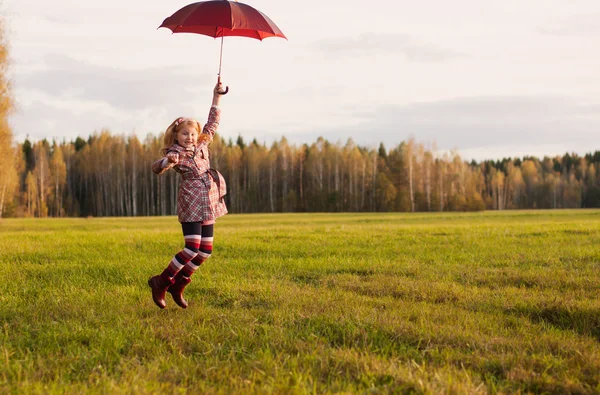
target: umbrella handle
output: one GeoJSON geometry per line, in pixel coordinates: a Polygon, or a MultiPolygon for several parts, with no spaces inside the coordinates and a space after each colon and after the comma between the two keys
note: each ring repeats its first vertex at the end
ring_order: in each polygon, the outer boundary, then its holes
{"type": "MultiPolygon", "coordinates": [[[[223,92],[219,92],[218,91],[219,95],[224,95],[228,93],[229,89],[229,88],[230,87],[226,86],[224,91],[223,92]]],[[[221,82],[220,73],[218,76],[218,83],[220,83],[221,82]]]]}

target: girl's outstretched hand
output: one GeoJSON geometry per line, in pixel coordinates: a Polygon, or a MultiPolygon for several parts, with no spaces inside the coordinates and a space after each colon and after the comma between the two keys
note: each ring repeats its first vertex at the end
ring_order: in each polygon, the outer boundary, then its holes
{"type": "Polygon", "coordinates": [[[169,163],[172,163],[177,164],[179,161],[179,154],[175,152],[171,152],[167,154],[166,157],[169,163]]]}

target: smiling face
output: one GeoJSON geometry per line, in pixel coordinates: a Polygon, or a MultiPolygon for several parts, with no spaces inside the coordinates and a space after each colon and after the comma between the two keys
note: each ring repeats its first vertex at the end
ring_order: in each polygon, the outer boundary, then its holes
{"type": "Polygon", "coordinates": [[[179,126],[176,135],[176,139],[179,145],[185,148],[191,148],[197,144],[198,132],[195,124],[190,122],[186,122],[179,126]]]}

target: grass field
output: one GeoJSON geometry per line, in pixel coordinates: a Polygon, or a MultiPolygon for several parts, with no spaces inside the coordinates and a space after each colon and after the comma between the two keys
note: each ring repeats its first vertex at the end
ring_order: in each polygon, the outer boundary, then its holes
{"type": "Polygon", "coordinates": [[[146,280],[161,271],[183,243],[177,218],[12,219],[0,221],[0,393],[433,393],[600,393],[600,210],[574,210],[436,214],[354,214],[228,215],[217,222],[213,257],[199,270],[185,293],[191,307],[182,311],[167,297],[168,309],[160,310],[152,302],[146,280]]]}

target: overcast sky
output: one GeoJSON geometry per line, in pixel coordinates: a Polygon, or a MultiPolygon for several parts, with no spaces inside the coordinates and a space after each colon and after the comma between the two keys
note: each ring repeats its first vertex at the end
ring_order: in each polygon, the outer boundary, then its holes
{"type": "MultiPolygon", "coordinates": [[[[600,149],[600,0],[423,0],[419,1],[311,0],[294,1],[250,0],[246,2],[269,16],[289,38],[256,39],[225,37],[222,77],[231,90],[222,100],[221,136],[235,139],[238,135],[270,144],[284,136],[292,143],[312,143],[319,136],[344,144],[349,137],[362,146],[377,147],[382,141],[389,149],[412,136],[419,142],[437,145],[439,150],[456,149],[466,159],[490,159],[510,156],[562,154],[567,151],[581,154],[600,149]]],[[[151,1],[133,0],[75,1],[3,0],[2,11],[7,17],[12,63],[12,77],[17,109],[11,120],[16,140],[64,138],[68,140],[106,129],[116,134],[160,134],[177,116],[191,116],[205,122],[218,69],[220,40],[194,34],[173,34],[167,29],[156,30],[163,20],[190,1],[151,1]]]]}

